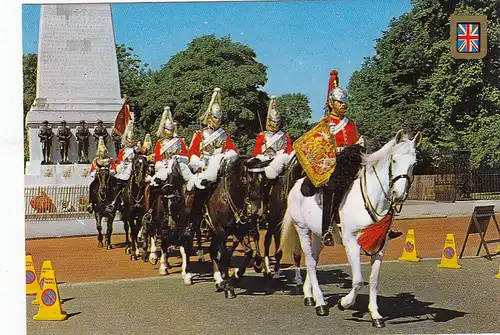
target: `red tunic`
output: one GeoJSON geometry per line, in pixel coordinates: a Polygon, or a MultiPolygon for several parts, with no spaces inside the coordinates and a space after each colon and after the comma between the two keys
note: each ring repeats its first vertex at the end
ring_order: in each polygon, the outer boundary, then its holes
{"type": "MultiPolygon", "coordinates": [[[[160,140],[156,142],[154,152],[154,163],[155,163],[162,160],[163,158],[161,154],[161,141],[160,140]]],[[[181,138],[179,138],[179,140],[181,144],[181,150],[180,155],[187,156],[188,156],[188,153],[187,148],[183,139],[181,138]]]]}
{"type": "MultiPolygon", "coordinates": [[[[356,144],[359,140],[356,124],[353,120],[349,120],[347,124],[343,128],[342,130],[338,132],[335,136],[336,144],[337,147],[343,147],[347,145],[351,145],[356,144]]],[[[341,119],[335,116],[330,115],[330,121],[337,125],[341,122],[341,119]]]]}
{"type": "MultiPolygon", "coordinates": [[[[262,153],[262,147],[265,143],[266,141],[264,132],[262,132],[258,134],[252,155],[252,157],[256,157],[258,155],[262,153]]],[[[292,141],[288,134],[285,133],[284,135],[287,142],[284,152],[289,155],[293,150],[292,145],[292,141]]]]}
{"type": "MultiPolygon", "coordinates": [[[[95,158],[92,163],[91,168],[89,172],[90,173],[95,172],[97,168],[96,164],[97,158],[95,158]]],[[[112,170],[116,171],[116,165],[112,157],[109,158],[110,162],[110,170],[112,170]]]]}
{"type": "MultiPolygon", "coordinates": [[[[191,159],[192,155],[196,155],[201,158],[200,148],[200,144],[201,144],[203,140],[203,136],[202,131],[197,131],[194,136],[189,149],[188,156],[191,159]]],[[[229,150],[234,150],[238,155],[238,151],[235,146],[231,139],[229,132],[226,132],[226,141],[222,149],[222,153],[223,153],[229,150]]]]}

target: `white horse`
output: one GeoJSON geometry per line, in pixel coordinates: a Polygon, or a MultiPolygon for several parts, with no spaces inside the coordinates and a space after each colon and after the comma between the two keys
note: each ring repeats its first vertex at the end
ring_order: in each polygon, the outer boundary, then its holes
{"type": "MultiPolygon", "coordinates": [[[[363,286],[363,281],[361,269],[361,248],[357,239],[362,229],[375,223],[385,216],[396,204],[401,205],[406,199],[411,185],[413,168],[416,162],[416,149],[421,143],[421,134],[417,133],[413,140],[409,140],[400,129],[393,140],[392,139],[379,150],[371,154],[363,155],[362,160],[362,167],[351,187],[347,192],[340,206],[341,233],[346,252],[352,271],[352,290],[338,302],[337,306],[342,310],[350,307],[354,304],[356,296],[363,286]]],[[[304,295],[304,302],[306,306],[315,306],[317,315],[324,316],[329,314],[329,308],[325,302],[316,275],[316,267],[323,247],[322,240],[322,206],[319,194],[309,197],[304,197],[301,192],[302,178],[297,181],[289,194],[287,210],[284,217],[281,247],[284,253],[300,253],[300,248],[304,252],[307,274],[303,287],[304,295]]],[[[380,267],[387,243],[383,243],[382,247],[375,251],[371,257],[370,291],[368,308],[372,319],[372,325],[377,328],[385,327],[385,323],[378,311],[377,298],[380,267]]]]}

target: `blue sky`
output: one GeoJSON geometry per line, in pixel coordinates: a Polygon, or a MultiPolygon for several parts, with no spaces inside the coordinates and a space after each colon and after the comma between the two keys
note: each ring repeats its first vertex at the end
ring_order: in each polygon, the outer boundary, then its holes
{"type": "MultiPolygon", "coordinates": [[[[332,69],[339,69],[340,86],[346,87],[353,72],[361,68],[363,58],[374,54],[375,41],[386,30],[391,19],[411,10],[410,0],[339,0],[335,1],[197,3],[156,3],[112,4],[114,30],[117,43],[123,43],[134,48],[136,54],[154,69],[158,69],[177,53],[185,49],[191,40],[201,35],[214,34],[219,37],[230,35],[233,41],[248,45],[256,52],[258,60],[267,66],[268,81],[264,88],[270,95],[302,92],[308,96],[313,113],[313,120],[320,119],[325,101],[329,74],[332,69]]],[[[23,54],[37,52],[40,5],[23,5],[23,54]]]]}

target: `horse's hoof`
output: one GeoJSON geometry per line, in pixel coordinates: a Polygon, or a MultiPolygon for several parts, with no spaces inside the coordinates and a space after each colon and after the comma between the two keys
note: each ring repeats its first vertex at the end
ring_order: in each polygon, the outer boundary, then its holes
{"type": "Polygon", "coordinates": [[[346,308],[342,306],[341,302],[341,298],[337,303],[337,306],[340,311],[345,311],[346,309],[346,308]]]}
{"type": "Polygon", "coordinates": [[[107,250],[111,250],[112,249],[112,245],[111,244],[107,244],[106,247],[107,250]]]}
{"type": "Polygon", "coordinates": [[[102,242],[98,242],[98,248],[102,248],[103,247],[103,243],[102,242]]]}
{"type": "Polygon", "coordinates": [[[236,296],[234,290],[235,289],[229,289],[224,291],[225,297],[228,299],[232,299],[236,298],[236,296]]]}
{"type": "Polygon", "coordinates": [[[217,283],[215,284],[216,290],[216,292],[221,292],[222,290],[221,284],[217,283]]]}
{"type": "Polygon", "coordinates": [[[130,255],[131,254],[131,250],[130,247],[126,247],[125,249],[125,253],[126,255],[130,255]]]}
{"type": "Polygon", "coordinates": [[[131,261],[137,261],[137,256],[132,254],[130,257],[131,261]]]}
{"type": "Polygon", "coordinates": [[[313,298],[311,297],[307,297],[305,298],[304,299],[304,305],[310,307],[316,306],[315,305],[315,303],[313,298]]]}
{"type": "Polygon", "coordinates": [[[152,265],[156,265],[158,262],[158,258],[151,257],[150,256],[149,261],[152,265]]]}
{"type": "Polygon", "coordinates": [[[159,272],[160,275],[164,276],[168,275],[168,272],[166,268],[164,268],[160,267],[159,272]]]}
{"type": "Polygon", "coordinates": [[[329,314],[329,307],[326,305],[320,305],[320,306],[315,307],[317,316],[328,316],[329,314]]]}
{"type": "Polygon", "coordinates": [[[372,326],[376,328],[384,328],[385,326],[385,321],[382,319],[372,319],[372,326]]]}

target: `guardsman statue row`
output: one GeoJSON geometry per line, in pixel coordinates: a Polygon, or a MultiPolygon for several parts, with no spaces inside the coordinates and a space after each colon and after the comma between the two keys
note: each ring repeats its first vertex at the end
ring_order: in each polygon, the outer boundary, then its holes
{"type": "MultiPolygon", "coordinates": [[[[195,186],[199,189],[205,189],[204,182],[212,183],[216,180],[222,160],[229,162],[237,156],[238,152],[234,144],[231,139],[230,134],[221,127],[221,124],[223,115],[220,88],[215,88],[211,100],[207,109],[201,119],[203,123],[206,127],[194,134],[188,153],[189,157],[189,165],[193,172],[197,173],[197,177],[195,181],[195,186]]],[[[190,187],[188,182],[188,189],[190,187]]]]}

